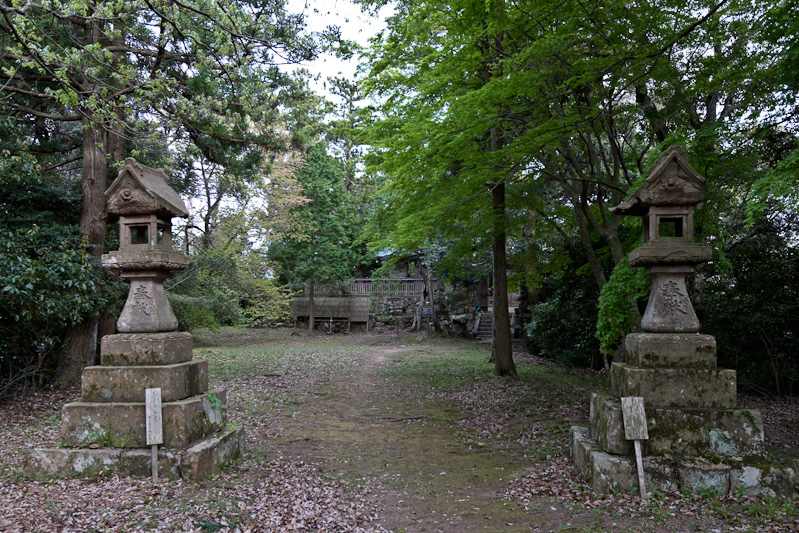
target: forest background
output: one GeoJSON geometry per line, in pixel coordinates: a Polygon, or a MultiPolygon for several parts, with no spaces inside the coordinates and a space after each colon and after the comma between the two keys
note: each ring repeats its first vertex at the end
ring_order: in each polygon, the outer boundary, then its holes
{"type": "MultiPolygon", "coordinates": [[[[603,366],[639,316],[648,286],[642,272],[627,265],[625,254],[641,243],[640,221],[610,213],[646,176],[646,170],[669,145],[683,145],[709,188],[697,220],[698,238],[713,244],[714,257],[688,281],[704,332],[717,337],[720,365],[738,370],[740,388],[767,394],[799,393],[799,264],[797,232],[799,6],[795,0],[477,1],[359,0],[366,15],[388,8],[385,25],[365,47],[347,39],[336,25],[312,33],[303,18],[279,0],[91,1],[59,0],[37,3],[13,0],[0,5],[0,398],[29,388],[72,382],[95,357],[98,338],[110,332],[126,293],[125,284],[102,270],[98,256],[117,247],[116,230],[103,221],[104,192],[126,156],[165,170],[193,213],[177,230],[176,245],[191,257],[191,265],[167,286],[174,310],[188,327],[244,323],[285,314],[291,292],[310,282],[327,283],[392,267],[384,258],[411,258],[454,287],[490,280],[498,310],[509,288],[535,295],[528,335],[532,349],[569,366],[603,366]],[[360,59],[359,76],[319,79],[301,66],[325,54],[360,59]],[[320,81],[333,97],[318,95],[320,81]]],[[[497,314],[493,356],[496,374],[514,375],[507,315],[497,314]]]]}

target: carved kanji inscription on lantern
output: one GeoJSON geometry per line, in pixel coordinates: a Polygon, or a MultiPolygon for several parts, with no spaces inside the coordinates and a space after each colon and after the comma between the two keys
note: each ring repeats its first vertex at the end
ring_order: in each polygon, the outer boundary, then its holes
{"type": "Polygon", "coordinates": [[[661,285],[660,290],[663,300],[663,305],[669,313],[679,312],[683,314],[688,314],[688,307],[690,303],[687,294],[683,294],[678,283],[672,280],[670,280],[661,285]]]}
{"type": "Polygon", "coordinates": [[[135,289],[133,296],[134,308],[146,315],[151,315],[153,311],[154,305],[153,298],[148,292],[147,287],[142,285],[135,289]]]}

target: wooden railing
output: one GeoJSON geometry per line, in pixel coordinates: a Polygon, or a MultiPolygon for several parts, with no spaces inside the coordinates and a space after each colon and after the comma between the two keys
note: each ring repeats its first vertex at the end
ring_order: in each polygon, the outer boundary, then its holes
{"type": "MultiPolygon", "coordinates": [[[[381,279],[359,278],[336,284],[315,286],[315,295],[325,296],[330,295],[367,296],[410,297],[422,295],[424,291],[424,280],[413,278],[389,278],[381,279]]],[[[437,289],[437,281],[434,277],[432,281],[433,290],[437,289]]],[[[303,293],[308,294],[307,286],[303,293]]]]}

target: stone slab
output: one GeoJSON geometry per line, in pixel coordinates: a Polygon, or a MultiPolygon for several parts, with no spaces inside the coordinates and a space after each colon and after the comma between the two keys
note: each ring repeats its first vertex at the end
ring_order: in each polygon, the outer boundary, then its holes
{"type": "MultiPolygon", "coordinates": [[[[677,454],[695,456],[743,457],[757,455],[764,451],[763,419],[760,411],[741,409],[707,410],[646,408],[649,439],[642,442],[644,455],[677,454]]],[[[621,407],[618,401],[607,395],[594,393],[592,397],[589,421],[590,436],[604,452],[617,455],[633,455],[632,442],[625,439],[621,407]]]]}
{"type": "MultiPolygon", "coordinates": [[[[25,462],[26,473],[34,479],[43,480],[62,477],[94,477],[111,473],[121,473],[133,476],[151,477],[151,448],[126,449],[112,448],[92,449],[70,448],[37,448],[28,453],[25,462]]],[[[199,442],[187,449],[160,449],[158,456],[160,477],[181,478],[185,481],[192,482],[201,481],[219,472],[231,462],[243,455],[245,442],[243,429],[239,428],[214,435],[207,439],[199,442]]]]}
{"type": "Polygon", "coordinates": [[[203,393],[208,390],[208,360],[195,360],[171,365],[149,366],[93,366],[85,368],[82,375],[82,400],[88,402],[145,402],[145,388],[161,388],[162,402],[173,402],[203,393]]]}
{"type": "Polygon", "coordinates": [[[775,497],[779,493],[788,493],[790,487],[796,487],[799,480],[799,474],[794,467],[766,468],[754,466],[740,465],[730,470],[730,491],[734,494],[745,494],[751,496],[762,496],[775,497]]]}
{"type": "MultiPolygon", "coordinates": [[[[713,490],[719,494],[734,493],[738,490],[752,495],[761,494],[770,495],[793,493],[798,474],[790,467],[765,464],[747,464],[743,461],[730,458],[718,463],[705,463],[698,461],[681,461],[673,458],[644,456],[644,473],[648,491],[673,492],[696,492],[713,490]]],[[[629,492],[637,491],[637,474],[634,457],[609,454],[600,450],[584,428],[573,427],[571,432],[572,438],[572,462],[588,484],[596,493],[629,492]]]]}
{"type": "Polygon", "coordinates": [[[724,495],[728,493],[730,489],[730,467],[723,464],[691,464],[689,463],[681,466],[678,470],[679,482],[679,486],[682,492],[704,493],[709,491],[713,491],[718,495],[724,495]]]}
{"type": "Polygon", "coordinates": [[[590,436],[602,450],[608,453],[618,455],[633,455],[633,441],[626,440],[621,406],[618,401],[614,401],[610,396],[594,392],[591,397],[589,420],[590,436]]]}
{"type": "MultiPolygon", "coordinates": [[[[100,446],[124,448],[146,447],[145,402],[100,403],[96,402],[73,402],[65,405],[62,410],[62,441],[65,445],[77,447],[100,446]]],[[[180,401],[163,403],[162,408],[164,445],[171,447],[185,447],[224,428],[227,418],[225,405],[226,397],[225,392],[217,389],[201,395],[180,401]]]]}
{"type": "Polygon", "coordinates": [[[626,349],[625,362],[630,365],[638,367],[649,367],[700,368],[710,369],[716,368],[716,342],[713,336],[694,333],[631,333],[626,336],[625,343],[626,349]]]}
{"type": "MultiPolygon", "coordinates": [[[[151,476],[151,449],[130,449],[108,448],[96,449],[38,448],[30,451],[26,458],[25,471],[32,478],[42,480],[63,477],[94,477],[115,472],[120,472],[135,476],[151,476]]],[[[166,477],[180,477],[179,456],[169,450],[159,450],[159,475],[166,477]]]]}
{"type": "Polygon", "coordinates": [[[646,408],[733,409],[737,404],[736,388],[736,374],[734,370],[720,369],[656,368],[639,368],[622,363],[613,363],[611,369],[611,390],[614,396],[643,396],[646,408]]]}
{"type": "Polygon", "coordinates": [[[101,366],[157,365],[169,365],[192,361],[193,336],[189,332],[167,332],[165,333],[141,333],[108,335],[103,337],[101,343],[101,366]]]}
{"type": "Polygon", "coordinates": [[[654,454],[677,453],[690,456],[744,457],[758,455],[764,452],[764,426],[761,413],[757,410],[739,409],[707,410],[650,409],[648,413],[649,439],[644,446],[645,453],[654,454]]]}
{"type": "Polygon", "coordinates": [[[656,241],[651,241],[630,252],[628,258],[630,265],[636,267],[645,267],[665,265],[692,265],[710,261],[712,257],[712,247],[706,244],[687,242],[683,240],[669,242],[661,238],[656,241]]]}
{"type": "Polygon", "coordinates": [[[182,476],[185,481],[194,482],[206,479],[212,475],[220,472],[227,464],[243,455],[245,448],[245,436],[242,428],[238,428],[224,432],[218,436],[199,442],[181,454],[181,468],[182,476]]]}
{"type": "Polygon", "coordinates": [[[586,468],[589,461],[591,452],[595,451],[599,451],[599,448],[593,440],[589,438],[589,432],[588,428],[573,425],[570,429],[571,455],[573,464],[578,471],[590,474],[591,470],[586,468]]]}

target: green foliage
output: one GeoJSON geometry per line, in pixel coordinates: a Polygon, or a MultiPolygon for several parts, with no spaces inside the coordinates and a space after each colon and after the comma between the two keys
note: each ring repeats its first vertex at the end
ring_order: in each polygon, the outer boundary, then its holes
{"type": "Polygon", "coordinates": [[[293,207],[291,212],[296,230],[279,243],[272,244],[269,251],[269,257],[280,264],[285,281],[294,289],[310,283],[330,283],[351,277],[358,257],[354,250],[356,230],[352,203],[342,183],[343,177],[342,169],[336,159],[327,154],[324,143],[318,143],[311,148],[302,167],[295,175],[300,184],[305,201],[293,207]]]}
{"type": "Polygon", "coordinates": [[[217,330],[221,325],[217,317],[224,314],[218,309],[216,309],[217,298],[207,298],[174,293],[170,291],[167,295],[170,305],[178,320],[181,327],[190,330],[201,328],[208,328],[212,330],[217,330]]]}
{"type": "Polygon", "coordinates": [[[189,268],[174,281],[167,283],[168,295],[178,320],[191,330],[197,327],[214,327],[239,324],[242,318],[240,306],[241,294],[240,272],[238,266],[237,255],[233,250],[213,249],[206,249],[191,257],[189,268]]]}
{"type": "Polygon", "coordinates": [[[799,228],[795,217],[788,218],[785,213],[771,213],[762,218],[725,251],[729,269],[721,270],[713,263],[704,268],[706,279],[703,304],[700,315],[704,332],[716,336],[719,366],[735,369],[738,373],[739,390],[795,395],[799,393],[799,290],[799,250],[796,245],[799,228]]]}
{"type": "Polygon", "coordinates": [[[78,204],[73,184],[42,175],[26,144],[19,141],[18,132],[9,121],[0,118],[0,266],[0,376],[0,397],[26,385],[50,371],[62,347],[65,329],[93,315],[119,298],[119,292],[107,278],[98,262],[91,260],[86,246],[82,244],[77,228],[78,204]]]}
{"type": "Polygon", "coordinates": [[[290,310],[290,297],[278,283],[274,267],[259,250],[253,250],[241,242],[233,242],[227,247],[202,249],[191,258],[189,268],[175,279],[167,283],[168,296],[174,312],[184,327],[194,329],[201,327],[216,328],[225,325],[237,325],[247,321],[284,318],[290,310]]]}
{"type": "MultiPolygon", "coordinates": [[[[56,355],[62,347],[62,338],[66,328],[106,307],[114,296],[111,285],[99,263],[91,260],[85,248],[75,247],[67,241],[57,242],[42,234],[37,227],[27,230],[8,230],[0,227],[0,264],[4,265],[0,272],[0,369],[10,382],[18,382],[20,377],[31,371],[38,372],[47,370],[46,354],[56,355]]],[[[0,381],[0,397],[5,392],[7,383],[0,381]]]]}
{"type": "Polygon", "coordinates": [[[562,272],[545,277],[539,293],[542,302],[532,307],[532,319],[525,329],[529,340],[528,345],[532,352],[568,366],[585,367],[595,367],[602,364],[598,356],[598,343],[594,335],[597,319],[596,300],[598,296],[596,287],[577,267],[580,263],[568,263],[562,272]]]}
{"type": "Polygon", "coordinates": [[[599,297],[598,306],[598,317],[596,329],[596,336],[600,343],[600,351],[606,355],[613,355],[620,339],[629,332],[631,327],[639,323],[641,317],[636,304],[637,300],[647,296],[651,285],[651,279],[644,274],[644,268],[631,267],[626,257],[615,266],[607,285],[603,287],[599,297]]]}

